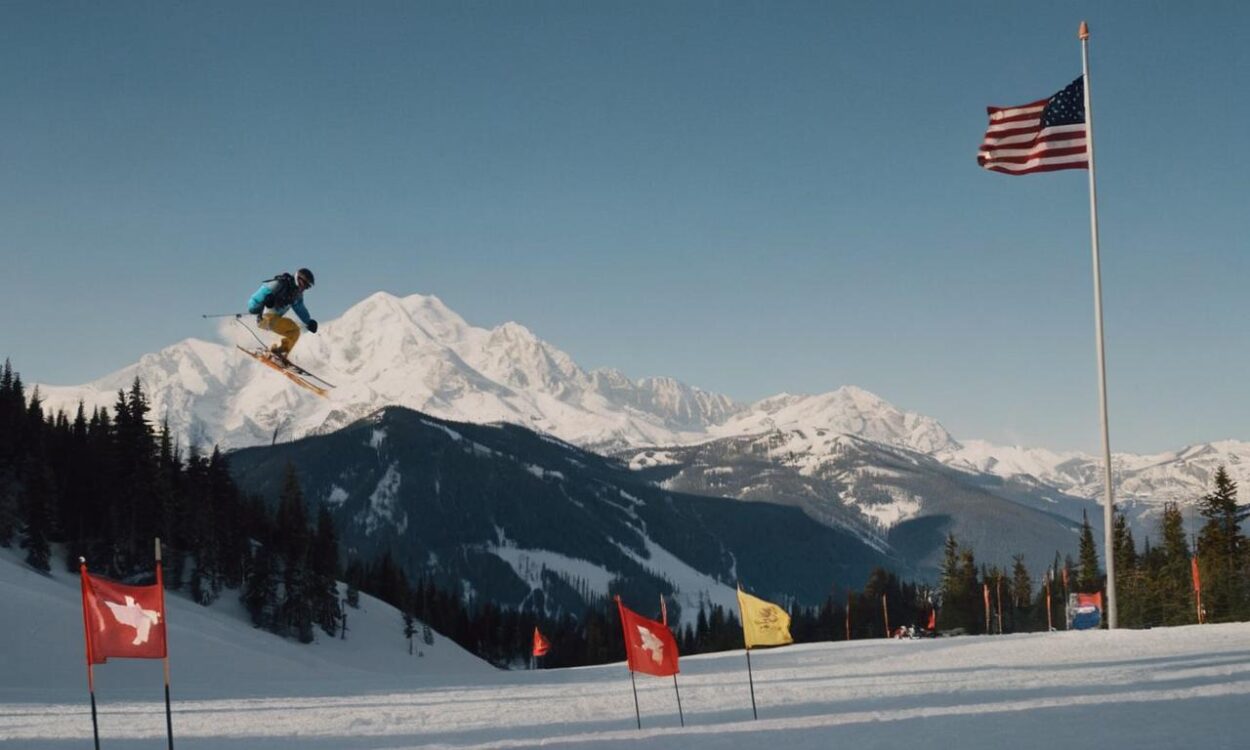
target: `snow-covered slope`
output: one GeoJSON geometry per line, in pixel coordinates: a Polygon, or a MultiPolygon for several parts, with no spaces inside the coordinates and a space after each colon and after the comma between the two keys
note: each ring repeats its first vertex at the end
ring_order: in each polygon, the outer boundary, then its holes
{"type": "MultiPolygon", "coordinates": [[[[671,679],[637,675],[637,697],[642,730],[636,728],[634,699],[623,663],[573,669],[421,676],[340,681],[334,673],[313,673],[289,683],[251,683],[246,676],[254,669],[236,658],[223,658],[194,673],[175,640],[173,724],[178,746],[209,750],[351,750],[576,748],[580,750],[704,750],[779,746],[792,750],[931,747],[970,750],[1081,748],[1133,748],[1139,750],[1242,748],[1250,725],[1243,707],[1250,695],[1249,623],[1130,631],[1063,632],[903,641],[882,639],[797,645],[757,652],[752,658],[758,719],[753,719],[742,651],[681,658],[679,682],[683,728],[671,679]],[[206,696],[198,693],[196,682],[214,686],[206,696]]],[[[81,633],[48,656],[60,666],[38,673],[24,691],[0,691],[0,746],[43,750],[76,750],[90,746],[92,729],[80,659],[81,633]]],[[[102,747],[163,748],[166,739],[159,663],[117,662],[96,669],[102,747]],[[121,695],[115,687],[117,671],[129,667],[145,670],[144,689],[121,695]]],[[[69,632],[81,626],[75,600],[60,608],[38,610],[69,632]]],[[[31,659],[8,642],[0,646],[0,661],[31,659]]]]}
{"type": "MultiPolygon", "coordinates": [[[[433,646],[418,642],[422,655],[409,657],[400,613],[392,607],[362,593],[360,609],[348,609],[348,638],[336,640],[319,631],[316,643],[303,645],[254,628],[234,592],[228,591],[211,607],[202,607],[173,592],[167,595],[172,682],[175,696],[215,696],[270,692],[294,685],[320,685],[322,692],[389,681],[398,683],[428,675],[482,675],[496,670],[436,632],[433,646]]],[[[77,575],[64,572],[59,558],[51,575],[40,574],[21,563],[17,550],[0,548],[0,622],[6,623],[0,653],[0,702],[36,701],[47,695],[63,695],[85,690],[81,597],[77,575]]],[[[96,691],[103,701],[124,696],[159,696],[163,679],[160,661],[114,660],[95,669],[96,691]]]]}

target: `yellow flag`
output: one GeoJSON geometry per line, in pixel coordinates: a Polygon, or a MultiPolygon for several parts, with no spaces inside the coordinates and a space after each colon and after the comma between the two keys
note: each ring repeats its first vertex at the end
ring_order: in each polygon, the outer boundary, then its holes
{"type": "Polygon", "coordinates": [[[779,606],[745,593],[739,587],[737,594],[741,613],[745,644],[748,649],[757,646],[770,646],[788,644],[794,642],[789,630],[791,617],[779,606]]]}

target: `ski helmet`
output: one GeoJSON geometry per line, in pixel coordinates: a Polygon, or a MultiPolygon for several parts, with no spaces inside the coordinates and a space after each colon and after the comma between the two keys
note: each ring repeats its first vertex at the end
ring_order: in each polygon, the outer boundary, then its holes
{"type": "Polygon", "coordinates": [[[312,287],[315,283],[314,275],[311,270],[304,268],[300,268],[297,272],[296,277],[297,281],[302,282],[307,287],[312,287]]]}

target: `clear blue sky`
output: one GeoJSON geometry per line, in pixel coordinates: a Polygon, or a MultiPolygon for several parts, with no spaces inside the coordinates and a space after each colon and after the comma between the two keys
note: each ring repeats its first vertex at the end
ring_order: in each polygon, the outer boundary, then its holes
{"type": "Polygon", "coordinates": [[[1090,21],[1113,448],[1143,452],[1226,438],[1250,439],[1248,313],[1250,7],[1243,2],[951,3],[915,2],[42,2],[0,4],[0,302],[0,349],[29,380],[65,384],[89,381],[187,336],[213,337],[200,313],[236,310],[261,278],[305,264],[319,275],[308,306],[328,320],[373,291],[434,293],[475,325],[520,321],[588,367],[615,366],[634,377],[663,374],[743,400],[854,384],[941,421],[957,436],[1091,452],[1099,447],[1086,172],[1011,177],[981,171],[974,162],[988,104],[1012,105],[1051,95],[1081,73],[1077,22],[1090,21]]]}

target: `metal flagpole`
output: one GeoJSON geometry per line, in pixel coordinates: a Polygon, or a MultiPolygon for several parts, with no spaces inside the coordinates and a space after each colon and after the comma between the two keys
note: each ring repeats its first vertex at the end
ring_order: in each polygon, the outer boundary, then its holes
{"type": "Polygon", "coordinates": [[[1104,522],[1104,547],[1107,576],[1106,584],[1108,625],[1109,629],[1116,629],[1118,620],[1113,547],[1113,527],[1114,499],[1109,432],[1100,266],[1098,221],[1095,170],[1095,160],[1088,47],[1089,31],[1086,22],[1081,21],[1078,34],[1082,47],[1084,101],[1089,169],[1089,190],[1091,210],[1091,228],[1093,275],[1095,298],[1096,340],[1104,467],[1105,495],[1104,522]]]}
{"type": "Polygon", "coordinates": [[[156,581],[160,595],[161,616],[164,620],[163,624],[165,628],[164,683],[164,689],[166,716],[168,744],[168,750],[173,750],[173,742],[170,693],[170,670],[168,652],[168,638],[169,634],[167,613],[164,594],[162,570],[162,560],[160,538],[155,538],[156,581]]]}
{"type": "Polygon", "coordinates": [[[748,667],[749,683],[753,714],[753,718],[757,720],[758,718],[756,703],[753,686],[753,679],[749,646],[745,650],[748,667]]]}
{"type": "Polygon", "coordinates": [[[84,557],[79,557],[80,565],[84,627],[85,650],[87,666],[94,744],[95,750],[99,750],[99,740],[96,702],[94,692],[93,670],[90,633],[87,610],[87,571],[84,557]]]}
{"type": "Polygon", "coordinates": [[[1053,577],[1048,570],[1048,575],[1045,582],[1046,600],[1046,607],[1048,627],[1048,632],[1054,631],[1052,617],[1052,593],[1051,589],[1053,577]]]}
{"type": "MultiPolygon", "coordinates": [[[[752,667],[750,657],[750,644],[747,637],[745,614],[742,609],[742,601],[740,596],[738,599],[741,623],[743,629],[744,647],[748,669],[748,675],[753,714],[753,719],[758,720],[755,697],[754,693],[752,667]]],[[[741,586],[740,581],[737,584],[737,591],[741,594],[741,586]]]]}
{"type": "Polygon", "coordinates": [[[998,632],[1001,636],[1003,633],[1003,617],[1001,592],[1002,574],[996,579],[996,590],[998,626],[998,632]]]}
{"type": "Polygon", "coordinates": [[[684,715],[681,702],[676,673],[674,673],[673,678],[678,708],[679,708],[679,715],[681,726],[684,727],[684,715]]]}
{"type": "Polygon", "coordinates": [[[636,711],[637,728],[641,730],[640,714],[638,698],[636,688],[636,682],[633,670],[629,670],[631,680],[631,684],[633,688],[633,692],[636,711]]]}
{"type": "Polygon", "coordinates": [[[1196,555],[1191,558],[1191,565],[1192,579],[1191,583],[1195,593],[1196,620],[1199,625],[1204,624],[1203,612],[1201,602],[1201,578],[1198,558],[1196,555]]]}

